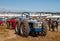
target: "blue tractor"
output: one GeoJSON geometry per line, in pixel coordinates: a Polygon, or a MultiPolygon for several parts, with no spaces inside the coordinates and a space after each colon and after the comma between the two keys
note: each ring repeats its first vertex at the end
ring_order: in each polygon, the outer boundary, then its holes
{"type": "Polygon", "coordinates": [[[26,36],[31,35],[35,36],[38,35],[43,35],[44,37],[47,33],[47,27],[44,27],[44,25],[42,21],[41,20],[37,20],[31,17],[30,18],[30,13],[28,12],[23,12],[21,18],[20,16],[18,21],[17,19],[17,24],[15,28],[15,32],[20,35],[28,37],[26,36]]]}

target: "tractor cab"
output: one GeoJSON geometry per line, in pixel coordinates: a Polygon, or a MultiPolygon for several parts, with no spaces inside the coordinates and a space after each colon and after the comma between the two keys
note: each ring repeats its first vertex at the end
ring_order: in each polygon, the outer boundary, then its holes
{"type": "Polygon", "coordinates": [[[23,12],[22,15],[22,17],[28,18],[30,15],[30,13],[28,12],[23,12]]]}
{"type": "Polygon", "coordinates": [[[28,12],[22,12],[21,16],[18,17],[19,20],[23,20],[24,19],[28,20],[30,17],[30,13],[28,12]]]}
{"type": "Polygon", "coordinates": [[[28,20],[30,19],[30,13],[28,12],[23,12],[22,14],[22,18],[28,20]]]}

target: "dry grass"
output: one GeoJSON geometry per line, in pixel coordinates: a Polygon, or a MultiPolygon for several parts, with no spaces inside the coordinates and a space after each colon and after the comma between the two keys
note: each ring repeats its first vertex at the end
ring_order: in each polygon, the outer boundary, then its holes
{"type": "Polygon", "coordinates": [[[3,27],[8,27],[6,26],[0,26],[0,30],[1,28],[0,33],[0,41],[60,41],[60,25],[59,28],[59,32],[54,32],[48,31],[47,35],[45,36],[40,36],[36,37],[28,36],[27,38],[25,37],[20,36],[15,34],[14,30],[9,30],[3,27]]]}

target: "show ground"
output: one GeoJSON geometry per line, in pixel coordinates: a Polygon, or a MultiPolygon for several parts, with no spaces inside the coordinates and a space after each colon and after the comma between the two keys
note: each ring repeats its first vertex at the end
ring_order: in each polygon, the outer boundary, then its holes
{"type": "MultiPolygon", "coordinates": [[[[23,37],[14,33],[16,32],[14,30],[6,29],[5,28],[0,30],[0,41],[60,41],[60,25],[59,28],[58,32],[55,31],[55,32],[48,31],[47,35],[45,36],[40,36],[34,37],[30,36],[26,37],[23,37]]],[[[4,25],[4,27],[5,27],[5,26],[4,25]]],[[[0,26],[0,28],[1,28],[1,27],[0,26]]],[[[2,26],[2,28],[3,28],[3,27],[2,26]]]]}

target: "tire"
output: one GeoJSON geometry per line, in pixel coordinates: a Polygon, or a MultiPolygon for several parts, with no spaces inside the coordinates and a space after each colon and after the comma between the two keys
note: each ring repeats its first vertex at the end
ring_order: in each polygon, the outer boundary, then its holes
{"type": "Polygon", "coordinates": [[[47,32],[47,27],[45,27],[42,23],[42,29],[41,36],[46,36],[47,32]]]}
{"type": "Polygon", "coordinates": [[[20,24],[21,22],[19,20],[15,28],[15,33],[19,35],[20,34],[19,27],[20,29],[20,24]]]}
{"type": "Polygon", "coordinates": [[[27,37],[29,35],[29,31],[30,29],[27,21],[25,20],[23,20],[20,26],[20,34],[23,36],[27,37]]]}
{"type": "Polygon", "coordinates": [[[20,27],[20,35],[23,36],[23,24],[21,24],[20,27]]]}
{"type": "Polygon", "coordinates": [[[19,35],[20,34],[19,31],[18,25],[16,25],[15,29],[15,33],[19,35]]]}

